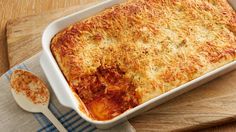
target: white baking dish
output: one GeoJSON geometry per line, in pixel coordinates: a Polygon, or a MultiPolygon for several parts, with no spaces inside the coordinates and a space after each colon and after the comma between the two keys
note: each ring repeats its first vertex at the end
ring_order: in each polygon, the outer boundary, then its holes
{"type": "MultiPolygon", "coordinates": [[[[75,110],[82,118],[91,123],[95,125],[99,128],[103,128],[103,129],[111,127],[118,123],[122,122],[152,108],[155,106],[167,101],[202,84],[215,78],[219,76],[236,68],[236,61],[232,62],[221,67],[198,78],[191,81],[172,90],[159,96],[148,101],[132,109],[127,111],[120,115],[110,120],[104,121],[97,121],[92,119],[82,112],[79,108],[79,103],[77,99],[74,95],[66,80],[58,66],[50,50],[50,43],[53,36],[63,29],[72,24],[80,20],[84,19],[97,13],[115,4],[123,2],[123,0],[107,0],[91,7],[75,13],[57,20],[51,23],[45,30],[43,34],[42,41],[43,53],[41,59],[41,65],[55,93],[58,99],[62,105],[69,107],[75,110]]],[[[234,4],[236,6],[235,0],[231,0],[234,4]]]]}

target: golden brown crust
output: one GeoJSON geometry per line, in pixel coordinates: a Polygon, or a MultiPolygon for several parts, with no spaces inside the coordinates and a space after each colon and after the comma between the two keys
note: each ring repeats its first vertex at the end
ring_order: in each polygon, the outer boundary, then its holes
{"type": "MultiPolygon", "coordinates": [[[[128,109],[146,101],[196,78],[223,65],[236,60],[236,13],[229,5],[226,0],[131,0],[127,2],[110,8],[97,15],[72,25],[59,33],[54,37],[51,43],[51,50],[69,83],[73,89],[80,90],[82,86],[78,87],[80,84],[91,83],[91,76],[96,76],[101,75],[98,69],[108,70],[111,69],[119,69],[123,72],[117,80],[127,80],[128,84],[124,89],[118,89],[118,91],[124,91],[129,94],[121,98],[133,97],[128,101],[135,102],[135,103],[126,107],[128,109]],[[89,78],[90,77],[89,81],[81,78],[89,78]]],[[[102,79],[97,79],[100,83],[102,79]]],[[[92,97],[94,93],[90,92],[92,97]]],[[[106,85],[103,89],[107,89],[106,85]]],[[[94,89],[86,87],[88,89],[94,89]]]]}

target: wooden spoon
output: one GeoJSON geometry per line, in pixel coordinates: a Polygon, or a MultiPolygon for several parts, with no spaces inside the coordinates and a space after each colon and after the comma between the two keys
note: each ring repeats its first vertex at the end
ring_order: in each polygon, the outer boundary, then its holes
{"type": "Polygon", "coordinates": [[[54,125],[60,132],[65,132],[67,131],[63,126],[51,112],[48,108],[49,101],[50,95],[49,91],[43,81],[41,80],[35,75],[27,71],[21,70],[16,70],[12,73],[11,78],[11,87],[12,85],[11,91],[18,105],[25,110],[30,112],[37,113],[43,113],[54,125]]]}

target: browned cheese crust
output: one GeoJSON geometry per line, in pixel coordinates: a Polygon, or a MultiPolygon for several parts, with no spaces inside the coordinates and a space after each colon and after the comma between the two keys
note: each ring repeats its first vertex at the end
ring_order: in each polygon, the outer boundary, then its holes
{"type": "Polygon", "coordinates": [[[69,84],[82,100],[94,119],[99,120],[104,120],[111,119],[127,110],[132,108],[170,90],[203,75],[208,72],[228,63],[236,60],[236,13],[225,0],[131,0],[121,4],[105,10],[98,14],[82,21],[77,22],[60,32],[52,39],[51,46],[51,50],[57,61],[69,84]]]}

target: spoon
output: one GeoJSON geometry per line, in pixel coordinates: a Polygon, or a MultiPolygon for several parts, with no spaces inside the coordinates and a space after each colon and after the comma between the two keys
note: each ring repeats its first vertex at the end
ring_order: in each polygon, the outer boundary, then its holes
{"type": "Polygon", "coordinates": [[[50,95],[49,91],[43,81],[41,80],[35,75],[27,71],[21,70],[16,70],[12,73],[11,78],[11,86],[12,86],[11,90],[12,94],[16,101],[19,106],[23,109],[30,112],[37,113],[43,113],[53,124],[60,132],[67,132],[67,131],[63,126],[51,112],[48,108],[49,103],[50,95]]]}

